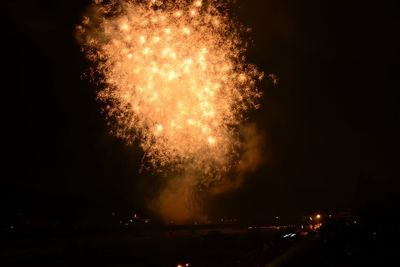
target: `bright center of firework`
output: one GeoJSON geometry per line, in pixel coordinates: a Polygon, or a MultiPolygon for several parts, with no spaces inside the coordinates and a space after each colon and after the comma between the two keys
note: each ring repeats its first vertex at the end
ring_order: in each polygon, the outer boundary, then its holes
{"type": "Polygon", "coordinates": [[[246,110],[255,106],[260,94],[256,87],[256,82],[263,75],[253,66],[244,62],[243,56],[245,46],[238,36],[242,31],[240,26],[233,22],[211,1],[152,1],[145,3],[126,2],[115,8],[115,4],[101,5],[102,14],[98,24],[86,21],[81,29],[85,38],[85,45],[89,58],[96,62],[96,69],[104,78],[105,89],[99,92],[99,98],[109,104],[107,112],[109,117],[116,120],[118,136],[130,139],[138,137],[149,161],[154,167],[182,163],[190,163],[203,173],[207,173],[228,168],[237,153],[238,145],[237,128],[241,121],[246,110]]]}

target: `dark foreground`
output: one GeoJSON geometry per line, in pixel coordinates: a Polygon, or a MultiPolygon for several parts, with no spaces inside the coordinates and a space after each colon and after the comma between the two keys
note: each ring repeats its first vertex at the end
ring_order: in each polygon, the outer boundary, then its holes
{"type": "Polygon", "coordinates": [[[220,266],[330,266],[334,267],[361,266],[400,266],[400,262],[398,258],[400,229],[399,225],[394,224],[382,226],[366,225],[358,222],[335,222],[323,225],[318,231],[307,233],[299,228],[291,227],[252,227],[192,228],[188,227],[153,230],[132,230],[116,233],[74,233],[59,235],[25,236],[9,235],[1,240],[0,266],[147,266],[203,266],[207,267],[220,266]]]}

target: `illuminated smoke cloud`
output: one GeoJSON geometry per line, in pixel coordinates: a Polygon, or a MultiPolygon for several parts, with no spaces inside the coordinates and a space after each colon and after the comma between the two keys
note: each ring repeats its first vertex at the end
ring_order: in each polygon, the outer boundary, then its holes
{"type": "Polygon", "coordinates": [[[225,7],[217,1],[170,1],[151,1],[111,1],[106,4],[98,1],[91,7],[90,16],[84,18],[82,25],[78,26],[78,36],[83,43],[83,48],[89,60],[94,61],[93,75],[99,82],[103,89],[98,92],[98,98],[106,104],[105,113],[114,127],[114,134],[131,142],[136,137],[145,153],[144,164],[151,169],[159,171],[172,170],[184,170],[196,174],[197,184],[208,186],[220,183],[223,177],[238,163],[240,147],[238,128],[245,118],[246,111],[256,107],[261,94],[257,87],[257,82],[263,78],[263,74],[253,65],[246,63],[244,56],[246,45],[241,36],[247,30],[228,17],[225,7]]]}

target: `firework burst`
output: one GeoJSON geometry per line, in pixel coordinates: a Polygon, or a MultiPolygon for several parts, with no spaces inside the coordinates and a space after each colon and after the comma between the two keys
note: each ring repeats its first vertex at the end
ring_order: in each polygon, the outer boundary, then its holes
{"type": "Polygon", "coordinates": [[[238,136],[238,127],[243,120],[248,109],[257,108],[257,101],[261,95],[256,83],[264,76],[255,66],[245,62],[244,54],[247,46],[240,36],[247,30],[236,22],[230,19],[224,7],[216,1],[167,1],[152,0],[146,2],[140,1],[117,1],[106,4],[97,2],[92,8],[92,16],[84,18],[82,25],[78,27],[80,37],[83,41],[83,46],[88,58],[94,62],[94,75],[104,87],[98,93],[98,98],[106,104],[105,112],[114,125],[114,134],[129,141],[137,138],[145,153],[145,163],[156,170],[182,167],[200,174],[202,182],[210,183],[223,177],[237,160],[240,144],[238,136]]]}

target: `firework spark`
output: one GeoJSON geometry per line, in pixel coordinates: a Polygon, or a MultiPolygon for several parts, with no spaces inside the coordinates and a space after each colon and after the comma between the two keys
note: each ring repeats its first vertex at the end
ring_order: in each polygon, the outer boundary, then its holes
{"type": "Polygon", "coordinates": [[[239,148],[238,127],[243,120],[247,109],[257,108],[257,101],[261,94],[257,87],[257,82],[264,76],[255,66],[245,62],[244,55],[247,44],[240,37],[247,29],[230,19],[222,6],[215,1],[192,1],[152,0],[147,2],[139,1],[123,1],[95,4],[93,8],[95,15],[85,19],[78,29],[84,44],[84,49],[89,59],[95,63],[95,75],[104,87],[98,94],[98,98],[106,103],[106,115],[116,124],[114,134],[127,140],[138,139],[145,153],[146,162],[156,170],[182,166],[200,174],[202,180],[210,183],[221,178],[237,162],[239,148]]]}

